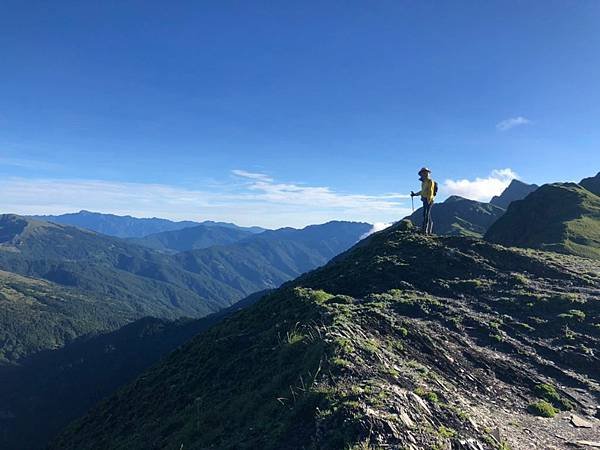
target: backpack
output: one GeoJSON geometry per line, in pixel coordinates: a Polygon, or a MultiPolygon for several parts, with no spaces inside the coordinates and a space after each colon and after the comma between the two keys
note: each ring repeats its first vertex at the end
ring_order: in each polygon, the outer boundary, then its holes
{"type": "Polygon", "coordinates": [[[434,197],[437,195],[438,191],[438,183],[434,181],[433,182],[433,193],[434,197]]]}

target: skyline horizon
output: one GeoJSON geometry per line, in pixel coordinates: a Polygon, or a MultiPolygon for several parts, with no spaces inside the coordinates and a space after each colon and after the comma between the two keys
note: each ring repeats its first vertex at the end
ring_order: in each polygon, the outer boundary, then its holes
{"type": "MultiPolygon", "coordinates": [[[[0,209],[3,214],[14,214],[24,216],[58,216],[85,212],[94,214],[111,215],[122,217],[130,217],[136,219],[163,219],[175,222],[193,221],[200,224],[204,222],[216,222],[229,223],[244,227],[258,227],[271,230],[288,227],[299,228],[335,221],[362,222],[377,226],[389,225],[409,216],[413,211],[411,207],[402,207],[392,210],[400,214],[396,216],[388,215],[382,220],[369,220],[360,216],[334,215],[324,216],[320,219],[291,222],[277,222],[280,217],[275,210],[271,217],[276,221],[268,223],[253,219],[256,215],[249,214],[236,216],[236,214],[215,216],[171,213],[154,213],[147,211],[136,210],[135,208],[123,209],[106,206],[101,208],[85,207],[54,206],[54,210],[50,211],[42,205],[36,207],[35,211],[26,208],[10,210],[3,206],[0,199],[0,209]]],[[[457,196],[484,203],[488,203],[493,196],[500,195],[514,180],[528,184],[542,184],[521,180],[509,169],[505,169],[495,172],[504,173],[510,172],[515,178],[509,177],[499,183],[497,179],[478,179],[483,182],[467,180],[446,180],[440,187],[439,200],[435,203],[443,203],[448,197],[457,196]],[[487,198],[469,198],[469,192],[484,192],[487,198]]],[[[407,200],[411,196],[404,194],[387,194],[382,198],[407,200]]],[[[244,172],[245,177],[258,178],[263,181],[268,175],[244,172]]],[[[581,180],[557,180],[553,182],[573,182],[577,183],[581,180]]],[[[418,199],[414,202],[414,210],[418,209],[421,205],[418,199]]],[[[387,209],[386,213],[393,214],[387,209]]],[[[243,172],[238,170],[232,172],[243,172]]]]}

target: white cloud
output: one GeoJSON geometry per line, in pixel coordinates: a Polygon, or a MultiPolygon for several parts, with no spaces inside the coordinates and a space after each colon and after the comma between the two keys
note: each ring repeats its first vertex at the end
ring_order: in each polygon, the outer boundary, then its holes
{"type": "Polygon", "coordinates": [[[519,177],[511,168],[493,170],[489,176],[485,178],[478,177],[473,180],[464,179],[456,180],[449,179],[445,180],[443,188],[444,193],[450,195],[457,195],[474,200],[481,201],[489,201],[493,196],[501,194],[504,189],[509,185],[512,180],[519,177]]]}
{"type": "Polygon", "coordinates": [[[289,183],[279,183],[267,175],[239,170],[234,170],[233,174],[248,181],[242,184],[238,183],[222,184],[217,188],[211,187],[201,190],[158,184],[129,183],[98,180],[77,180],[11,178],[0,180],[0,211],[21,214],[60,214],[83,209],[102,212],[141,217],[161,217],[177,220],[204,220],[208,219],[235,222],[241,225],[257,225],[274,228],[284,226],[301,226],[333,220],[358,220],[372,223],[399,220],[411,211],[402,203],[408,196],[399,194],[367,195],[338,192],[328,187],[311,186],[289,183]]]}
{"type": "Polygon", "coordinates": [[[530,120],[521,116],[510,118],[503,120],[496,124],[496,128],[500,131],[506,131],[515,127],[516,127],[533,123],[530,120]]]}
{"type": "Polygon", "coordinates": [[[378,222],[373,224],[372,228],[366,233],[362,235],[359,239],[360,240],[361,240],[375,233],[386,229],[392,225],[393,223],[378,222]]]}
{"type": "Polygon", "coordinates": [[[233,174],[239,177],[245,178],[253,180],[260,180],[268,182],[270,182],[274,181],[272,178],[265,174],[253,172],[246,171],[244,170],[236,169],[231,171],[233,174]]]}
{"type": "Polygon", "coordinates": [[[378,195],[371,195],[351,194],[335,192],[328,187],[308,186],[289,183],[277,183],[271,178],[263,174],[248,173],[243,171],[235,170],[233,173],[251,180],[246,186],[250,193],[248,197],[257,200],[265,201],[270,203],[303,206],[317,208],[322,206],[340,208],[351,208],[360,210],[369,209],[385,210],[397,207],[397,200],[409,198],[408,195],[393,193],[378,195]],[[245,174],[240,175],[240,171],[245,174]]]}

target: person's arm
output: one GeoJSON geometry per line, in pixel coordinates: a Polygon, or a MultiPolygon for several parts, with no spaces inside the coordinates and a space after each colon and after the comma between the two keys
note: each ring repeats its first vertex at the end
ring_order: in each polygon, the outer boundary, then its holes
{"type": "Polygon", "coordinates": [[[417,196],[421,195],[422,191],[416,192],[416,193],[412,191],[411,192],[411,196],[417,196]]]}

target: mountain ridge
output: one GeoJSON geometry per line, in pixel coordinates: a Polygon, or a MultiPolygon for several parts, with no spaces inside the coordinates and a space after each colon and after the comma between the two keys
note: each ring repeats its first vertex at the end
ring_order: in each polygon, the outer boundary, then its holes
{"type": "Polygon", "coordinates": [[[511,204],[506,214],[490,227],[485,236],[487,240],[506,245],[544,249],[594,258],[600,258],[600,197],[576,183],[553,183],[544,185],[524,199],[511,204]]]}
{"type": "Polygon", "coordinates": [[[596,195],[600,196],[600,172],[598,172],[598,174],[592,177],[585,178],[581,180],[579,184],[586,189],[596,195]]]}
{"type": "Polygon", "coordinates": [[[76,226],[111,236],[123,238],[140,238],[152,234],[168,231],[173,231],[201,225],[209,227],[216,226],[257,233],[265,230],[259,227],[241,227],[232,223],[209,221],[200,222],[190,221],[181,221],[177,222],[166,219],[154,217],[150,218],[140,218],[127,215],[123,216],[82,210],[78,212],[59,215],[48,215],[28,216],[34,219],[66,225],[76,226]]]}
{"type": "Polygon", "coordinates": [[[592,439],[594,430],[573,428],[563,419],[572,409],[579,415],[595,409],[600,391],[599,355],[579,350],[579,344],[591,349],[600,344],[600,331],[592,325],[599,319],[600,266],[593,260],[527,250],[509,249],[472,238],[419,236],[405,221],[364,240],[323,267],[298,278],[189,342],[142,376],[74,422],[51,444],[50,448],[204,448],[325,449],[387,447],[417,450],[423,448],[531,448],[558,444],[556,434],[572,440],[592,439]],[[552,427],[527,412],[543,398],[554,401],[552,427]]]}
{"type": "Polygon", "coordinates": [[[498,196],[494,196],[490,201],[490,203],[505,209],[509,207],[510,203],[516,200],[520,200],[524,198],[532,192],[536,190],[539,186],[534,184],[527,184],[517,179],[513,179],[504,191],[498,196]]]}
{"type": "Polygon", "coordinates": [[[184,228],[179,230],[165,231],[148,235],[140,238],[128,238],[129,242],[159,251],[175,253],[185,251],[207,248],[216,245],[226,245],[235,243],[258,234],[252,232],[230,227],[226,227],[214,225],[198,225],[184,228]]]}

